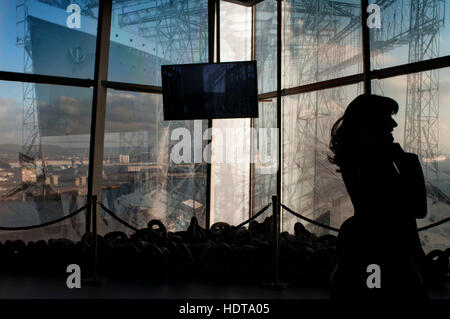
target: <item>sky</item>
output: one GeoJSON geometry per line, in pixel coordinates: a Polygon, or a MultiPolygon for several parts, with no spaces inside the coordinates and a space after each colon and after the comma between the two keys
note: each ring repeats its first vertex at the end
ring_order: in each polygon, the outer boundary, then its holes
{"type": "MultiPolygon", "coordinates": [[[[21,144],[22,102],[22,84],[15,82],[0,81],[0,144],[14,143],[21,144]]],[[[1,0],[0,5],[0,70],[23,72],[23,48],[16,46],[16,0],[1,0]]],[[[439,132],[440,138],[440,150],[445,153],[450,153],[450,68],[440,70],[440,92],[439,96],[440,114],[439,132]]],[[[406,76],[383,80],[384,94],[397,99],[403,109],[406,93],[406,76]]],[[[384,57],[385,65],[395,65],[407,61],[407,46],[402,47],[386,53],[384,57]]],[[[440,35],[440,56],[450,54],[450,35],[450,23],[447,23],[440,35]]],[[[241,17],[239,13],[230,11],[231,15],[224,19],[229,27],[236,21],[243,19],[248,21],[248,16],[241,17]]],[[[224,49],[233,50],[240,50],[230,41],[223,43],[224,49]]],[[[447,20],[450,16],[450,4],[447,3],[445,13],[447,20]]],[[[402,121],[400,112],[398,122],[402,121]]],[[[229,53],[230,58],[234,55],[229,53]]],[[[234,30],[230,27],[229,30],[234,30]]]]}

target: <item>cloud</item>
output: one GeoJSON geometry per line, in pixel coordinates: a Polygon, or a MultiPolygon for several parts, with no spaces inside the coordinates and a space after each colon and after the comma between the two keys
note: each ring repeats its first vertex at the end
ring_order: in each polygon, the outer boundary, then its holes
{"type": "Polygon", "coordinates": [[[108,94],[107,102],[106,125],[106,130],[109,132],[127,132],[149,130],[159,119],[161,104],[161,100],[159,96],[148,94],[112,92],[108,94]]]}
{"type": "Polygon", "coordinates": [[[21,105],[18,101],[11,99],[7,99],[0,97],[0,144],[21,144],[22,128],[22,109],[21,105]]]}

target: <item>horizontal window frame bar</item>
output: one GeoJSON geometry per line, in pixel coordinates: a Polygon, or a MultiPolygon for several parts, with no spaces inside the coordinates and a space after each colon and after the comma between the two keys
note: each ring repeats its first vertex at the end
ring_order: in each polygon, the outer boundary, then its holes
{"type": "Polygon", "coordinates": [[[400,65],[381,69],[375,69],[370,72],[370,79],[384,79],[392,77],[427,71],[449,67],[450,67],[450,55],[445,56],[422,61],[405,64],[400,65]]]}
{"type": "MultiPolygon", "coordinates": [[[[423,72],[450,67],[450,55],[435,58],[422,61],[404,64],[386,68],[371,70],[369,74],[369,80],[380,79],[384,79],[399,76],[423,72]]],[[[364,77],[362,73],[352,75],[329,80],[317,82],[285,89],[282,90],[282,96],[292,95],[305,93],[342,86],[359,83],[363,81],[364,77]]],[[[272,91],[258,94],[258,99],[259,101],[276,98],[276,91],[272,91]]]]}
{"type": "Polygon", "coordinates": [[[88,88],[92,88],[94,85],[94,79],[85,79],[66,77],[55,76],[36,74],[24,73],[14,72],[0,71],[0,80],[7,81],[22,82],[43,84],[56,85],[68,86],[88,88]]]}
{"type": "Polygon", "coordinates": [[[320,90],[328,89],[346,85],[355,84],[364,81],[364,74],[360,73],[356,74],[329,80],[322,81],[304,85],[292,88],[284,89],[282,91],[282,95],[285,96],[293,95],[311,92],[315,91],[320,90]]]}
{"type": "MultiPolygon", "coordinates": [[[[447,56],[406,64],[380,69],[371,70],[368,77],[372,80],[377,79],[383,79],[449,67],[450,67],[450,55],[447,56]]],[[[36,74],[14,72],[0,71],[0,80],[8,81],[34,83],[77,87],[92,88],[94,84],[94,80],[36,74]]],[[[282,91],[282,96],[286,96],[300,94],[347,85],[356,84],[363,81],[363,73],[313,83],[284,89],[282,91]]],[[[149,85],[110,81],[102,81],[102,85],[109,89],[156,94],[162,94],[162,87],[149,85]]],[[[278,92],[274,91],[258,94],[258,101],[261,101],[276,98],[278,92]]]]}
{"type": "Polygon", "coordinates": [[[161,86],[157,86],[138,84],[121,82],[107,81],[102,81],[102,85],[107,88],[116,90],[125,91],[139,92],[143,93],[162,94],[162,88],[161,86]]]}

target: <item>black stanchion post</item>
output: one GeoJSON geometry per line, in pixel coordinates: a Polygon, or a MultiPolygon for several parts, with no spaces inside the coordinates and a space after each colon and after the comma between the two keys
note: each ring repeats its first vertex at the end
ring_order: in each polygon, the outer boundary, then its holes
{"type": "Polygon", "coordinates": [[[273,234],[273,273],[274,281],[272,282],[262,284],[267,288],[278,289],[288,288],[288,283],[284,282],[280,282],[279,275],[279,244],[280,226],[279,222],[280,218],[280,207],[277,196],[273,194],[272,198],[273,218],[272,222],[273,234]]]}
{"type": "Polygon", "coordinates": [[[98,269],[97,270],[98,262],[98,252],[97,231],[97,196],[95,195],[93,196],[92,211],[92,216],[93,236],[93,280],[94,282],[98,281],[97,273],[98,269]]]}
{"type": "Polygon", "coordinates": [[[93,195],[91,201],[88,205],[91,205],[92,228],[91,253],[91,265],[92,269],[91,277],[84,281],[84,284],[91,286],[100,286],[100,281],[98,277],[98,252],[97,229],[97,195],[93,195]]]}

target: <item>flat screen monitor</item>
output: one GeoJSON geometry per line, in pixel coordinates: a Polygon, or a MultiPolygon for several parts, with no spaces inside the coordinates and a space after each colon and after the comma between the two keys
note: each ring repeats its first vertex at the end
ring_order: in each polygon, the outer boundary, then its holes
{"type": "Polygon", "coordinates": [[[163,97],[164,120],[184,120],[226,118],[258,118],[257,83],[256,61],[199,64],[165,65],[161,66],[163,97]]]}

